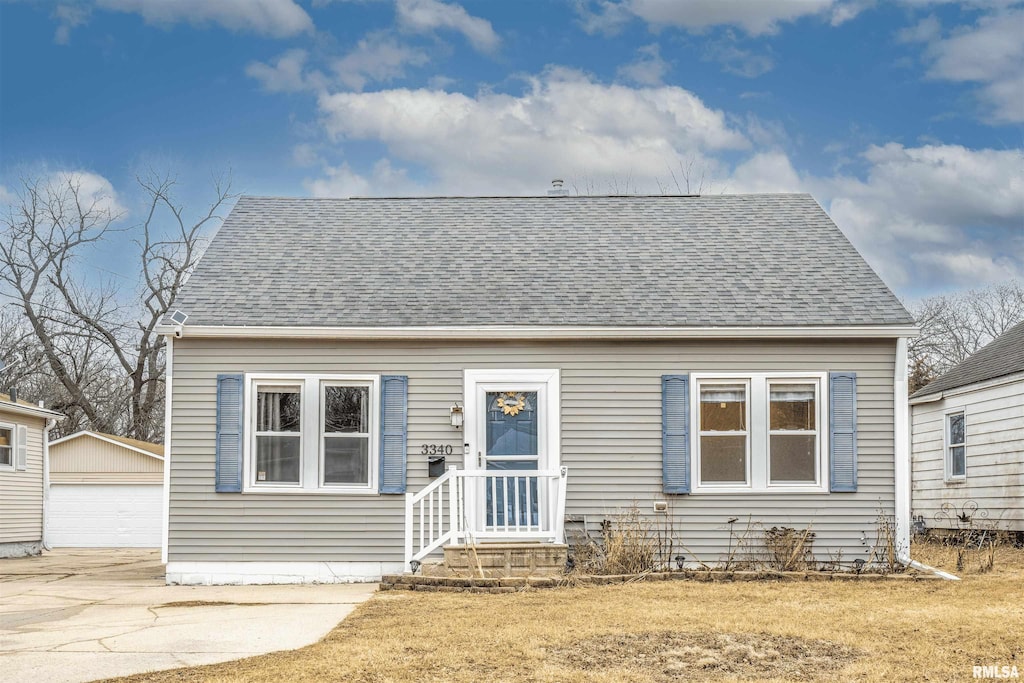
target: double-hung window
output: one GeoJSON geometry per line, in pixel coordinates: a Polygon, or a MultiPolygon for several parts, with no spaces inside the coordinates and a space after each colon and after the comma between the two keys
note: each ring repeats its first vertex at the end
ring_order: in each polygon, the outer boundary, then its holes
{"type": "Polygon", "coordinates": [[[829,423],[824,409],[827,373],[784,373],[712,374],[694,373],[691,392],[691,424],[697,425],[691,446],[694,464],[693,479],[695,492],[775,491],[780,492],[822,492],[827,490],[827,433],[820,425],[829,423]]]}
{"type": "Polygon", "coordinates": [[[344,384],[324,382],[322,386],[321,400],[322,410],[322,451],[321,486],[353,485],[370,486],[370,396],[371,386],[367,384],[344,384]]]}
{"type": "Polygon", "coordinates": [[[0,424],[0,469],[13,469],[15,462],[15,429],[14,425],[4,424],[0,424]]]}
{"type": "Polygon", "coordinates": [[[247,420],[246,491],[368,493],[376,492],[378,474],[379,378],[375,376],[303,375],[249,375],[247,387],[247,420]]]}
{"type": "Polygon", "coordinates": [[[954,412],[945,413],[945,458],[946,480],[952,482],[964,481],[966,477],[966,428],[965,413],[962,409],[954,412]]]}
{"type": "Polygon", "coordinates": [[[769,406],[769,437],[768,448],[769,484],[814,484],[818,478],[819,444],[817,415],[818,397],[818,382],[792,382],[788,380],[768,380],[769,406]]]}

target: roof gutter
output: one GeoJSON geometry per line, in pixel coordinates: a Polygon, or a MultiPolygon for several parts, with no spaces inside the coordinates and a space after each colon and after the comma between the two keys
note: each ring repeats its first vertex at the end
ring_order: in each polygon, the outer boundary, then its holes
{"type": "Polygon", "coordinates": [[[0,401],[0,410],[11,413],[36,417],[51,418],[58,420],[62,420],[66,417],[59,413],[41,407],[37,407],[4,401],[0,401]]]}
{"type": "Polygon", "coordinates": [[[849,326],[675,327],[545,326],[419,326],[397,327],[334,327],[162,325],[157,328],[157,333],[174,337],[215,338],[233,337],[270,338],[392,339],[478,340],[483,339],[557,340],[580,339],[782,339],[807,338],[898,338],[917,337],[920,329],[912,325],[849,326]]]}

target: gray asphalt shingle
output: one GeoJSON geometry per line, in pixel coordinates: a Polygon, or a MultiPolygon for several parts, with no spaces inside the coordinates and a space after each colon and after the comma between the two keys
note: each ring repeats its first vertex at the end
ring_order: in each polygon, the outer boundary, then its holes
{"type": "Polygon", "coordinates": [[[346,199],[301,199],[242,197],[224,223],[176,303],[194,325],[389,327],[491,325],[568,326],[790,326],[911,324],[913,319],[812,197],[801,194],[685,196],[346,199]]]}
{"type": "Polygon", "coordinates": [[[1024,371],[1024,321],[1008,330],[996,339],[913,394],[910,398],[917,398],[1024,371]]]}

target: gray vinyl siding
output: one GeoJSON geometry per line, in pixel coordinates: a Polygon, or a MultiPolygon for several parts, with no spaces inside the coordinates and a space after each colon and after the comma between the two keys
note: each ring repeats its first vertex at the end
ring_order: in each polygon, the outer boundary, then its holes
{"type": "Polygon", "coordinates": [[[985,515],[979,522],[994,522],[999,528],[1024,531],[1024,374],[1013,381],[981,384],[948,391],[943,399],[912,406],[912,514],[922,516],[926,525],[932,528],[956,528],[956,519],[951,521],[939,513],[942,505],[947,502],[959,511],[969,501],[974,501],[985,515]],[[966,435],[966,479],[961,482],[945,482],[945,413],[960,409],[964,410],[966,435]]]}
{"type": "Polygon", "coordinates": [[[0,423],[27,426],[27,437],[26,470],[14,471],[5,468],[0,470],[0,543],[27,542],[39,542],[42,538],[43,512],[43,439],[44,419],[7,412],[0,409],[0,423]]]}
{"type": "Polygon", "coordinates": [[[734,516],[772,526],[813,527],[821,557],[841,549],[846,560],[868,555],[862,536],[873,539],[879,510],[892,515],[894,494],[893,407],[894,340],[826,341],[436,342],[176,339],[174,343],[169,560],[174,561],[401,561],[403,557],[404,495],[365,496],[326,494],[218,494],[214,492],[216,374],[237,372],[372,373],[409,375],[408,491],[416,491],[428,484],[426,456],[419,455],[422,443],[450,444],[456,454],[448,463],[461,465],[462,433],[449,426],[449,406],[462,399],[464,368],[558,368],[561,372],[561,463],[569,468],[566,515],[586,519],[591,525],[636,501],[647,512],[661,493],[661,375],[689,372],[853,371],[857,373],[859,476],[857,493],[783,495],[766,493],[670,496],[677,536],[704,561],[715,561],[728,545],[727,519],[734,516]]]}

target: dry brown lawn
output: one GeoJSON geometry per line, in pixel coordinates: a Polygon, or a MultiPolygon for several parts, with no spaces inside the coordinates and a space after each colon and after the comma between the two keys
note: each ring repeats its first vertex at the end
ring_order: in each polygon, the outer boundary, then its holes
{"type": "MultiPolygon", "coordinates": [[[[1015,665],[1024,677],[1024,551],[1001,547],[993,571],[979,575],[980,556],[970,556],[961,582],[942,581],[703,583],[675,581],[488,594],[389,592],[376,595],[320,642],[305,648],[221,664],[130,677],[120,681],[660,681],[681,680],[720,681],[972,681],[972,665],[1015,665]]],[[[956,551],[932,546],[915,549],[915,557],[946,569],[955,569],[956,551]]]]}

